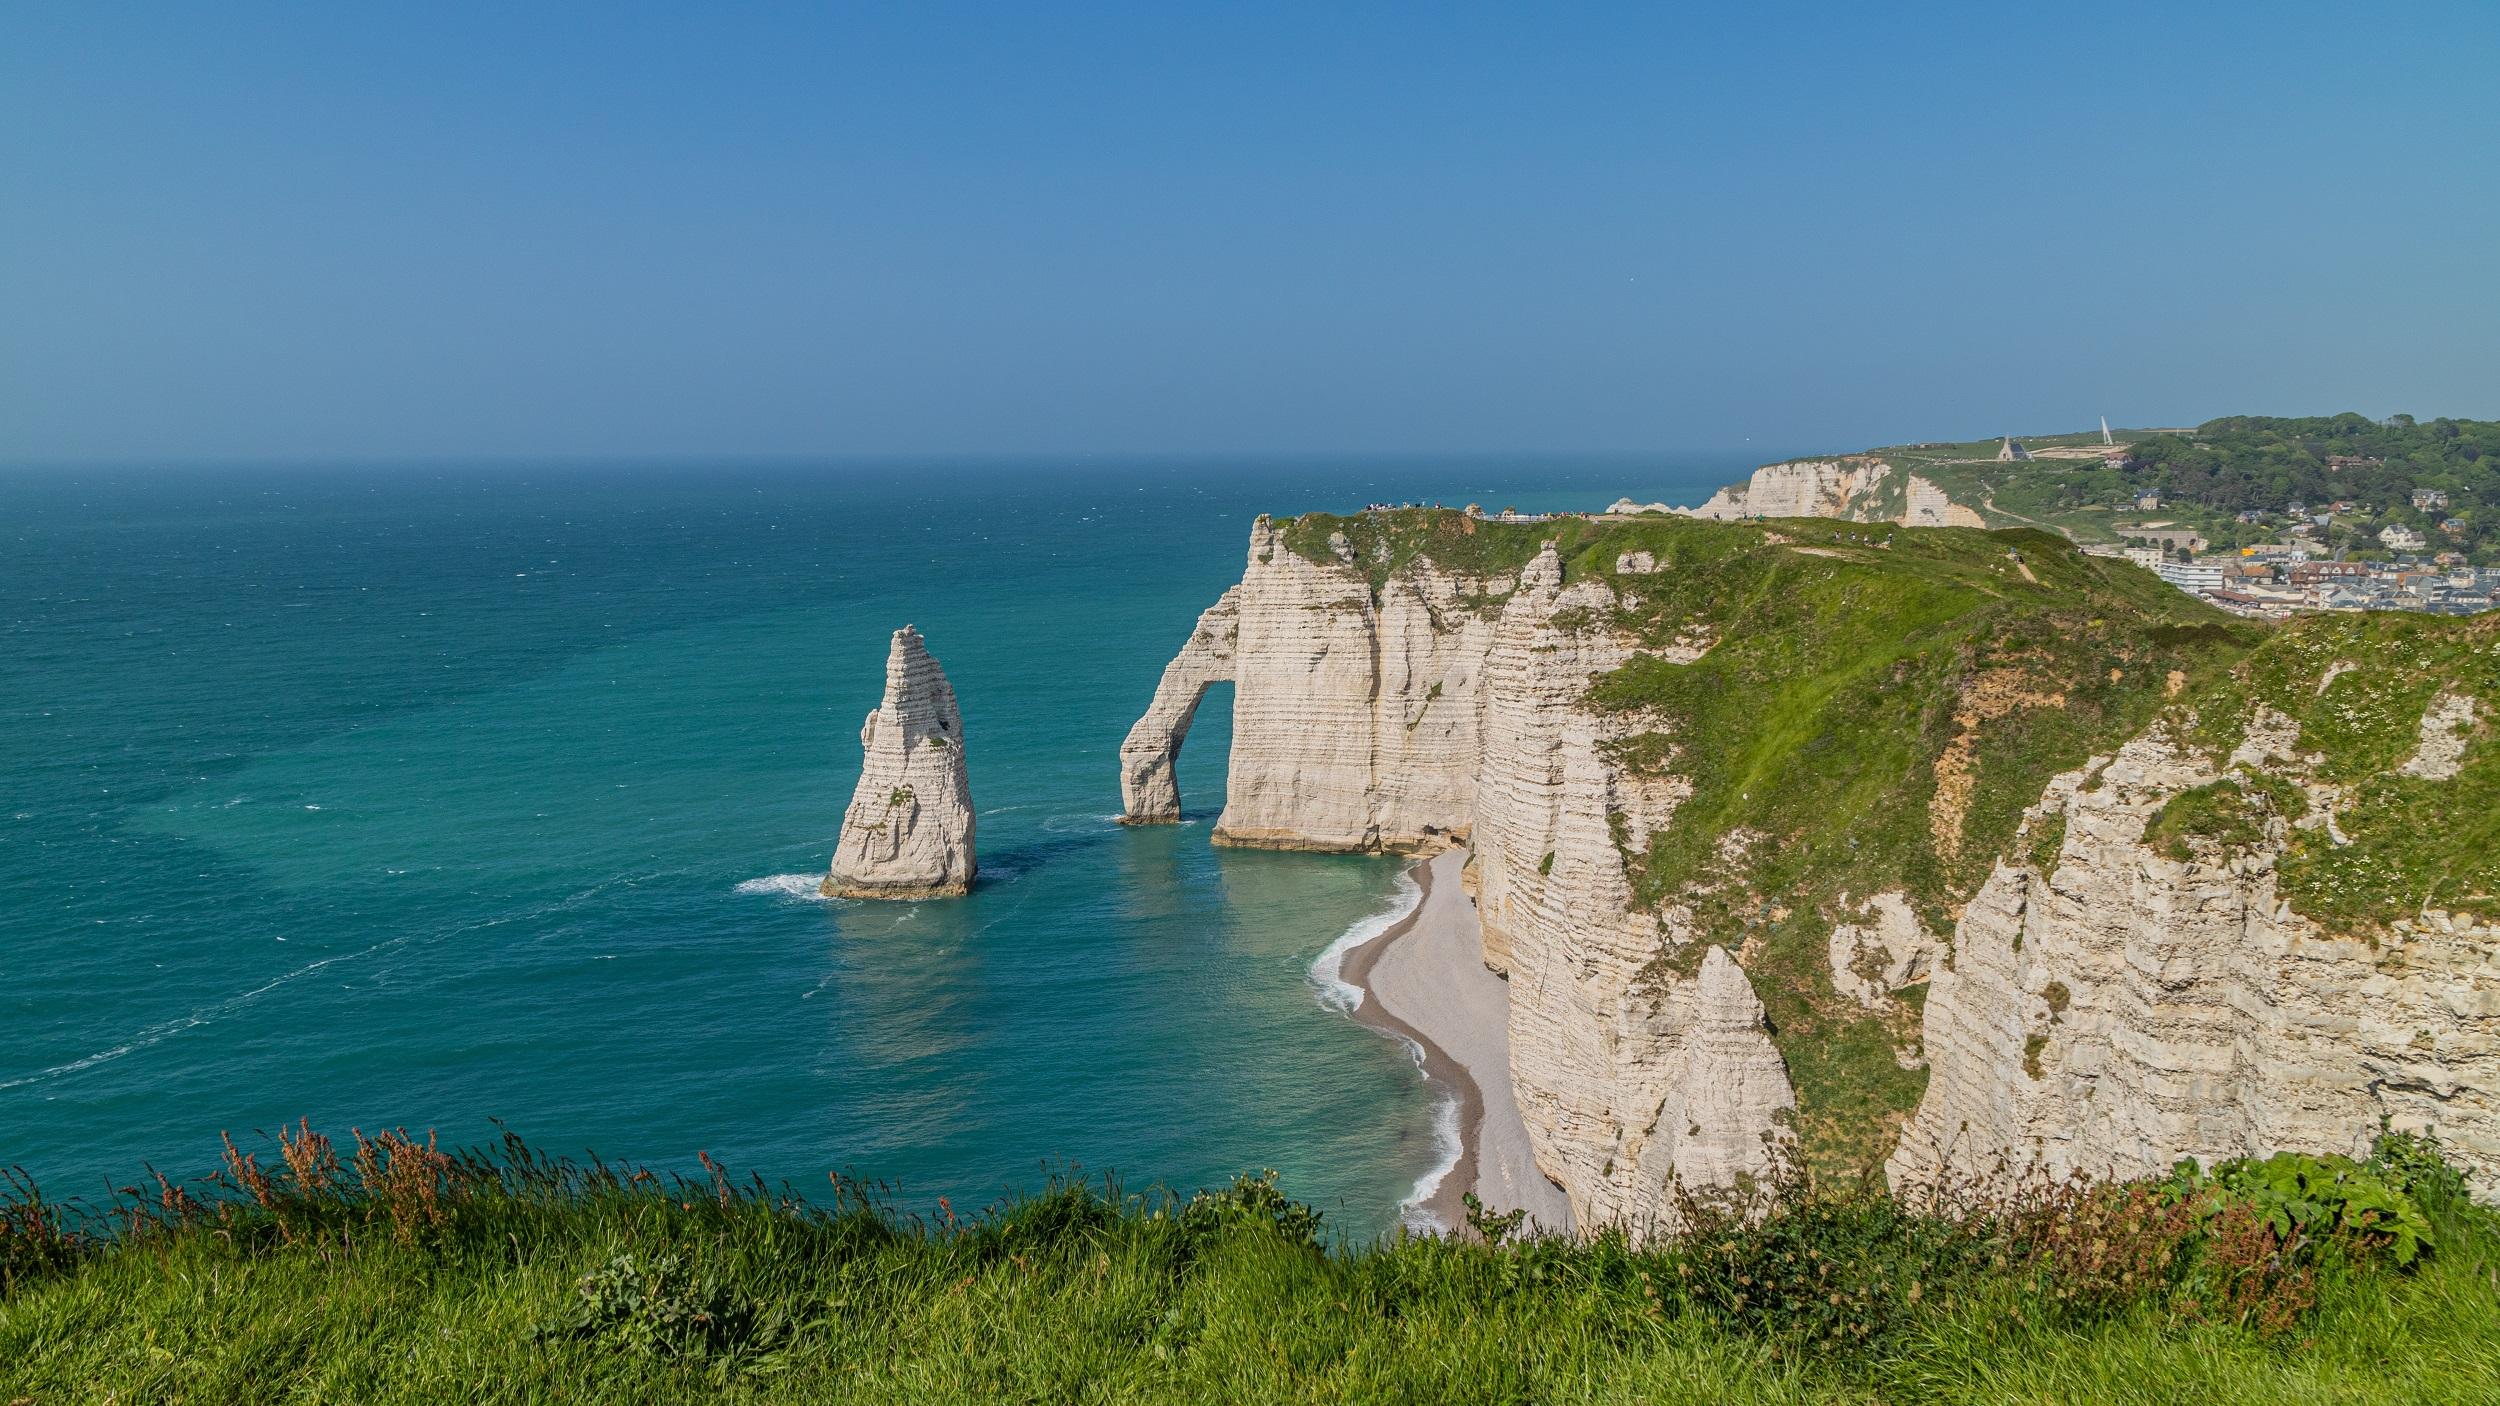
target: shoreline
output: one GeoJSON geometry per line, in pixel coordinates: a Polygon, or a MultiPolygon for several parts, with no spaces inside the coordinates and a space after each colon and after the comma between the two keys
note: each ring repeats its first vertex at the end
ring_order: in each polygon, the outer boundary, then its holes
{"type": "Polygon", "coordinates": [[[1508,1060],[1506,983],[1481,965],[1481,927],[1458,879],[1467,852],[1453,848],[1409,868],[1420,893],[1410,910],[1376,936],[1341,954],[1336,979],[1362,994],[1350,1014],[1357,1022],[1410,1044],[1426,1080],[1455,1106],[1457,1152],[1429,1192],[1403,1206],[1452,1234],[1465,1230],[1464,1196],[1473,1191],[1488,1211],[1525,1210],[1534,1224],[1550,1231],[1570,1228],[1569,1208],[1561,1193],[1536,1170],[1512,1093],[1508,1060]]]}
{"type": "Polygon", "coordinates": [[[1412,864],[1408,871],[1421,891],[1410,911],[1376,937],[1342,954],[1337,979],[1361,992],[1361,999],[1348,1014],[1359,1023],[1404,1040],[1414,1046],[1423,1075],[1457,1103],[1457,1154],[1428,1195],[1412,1206],[1434,1220],[1447,1232],[1465,1226],[1463,1194],[1474,1189],[1478,1176],[1477,1131],[1483,1116],[1483,1094],[1467,1070],[1425,1034],[1387,1010],[1371,983],[1372,971],[1390,948],[1414,929],[1434,894],[1429,861],[1412,864]]]}

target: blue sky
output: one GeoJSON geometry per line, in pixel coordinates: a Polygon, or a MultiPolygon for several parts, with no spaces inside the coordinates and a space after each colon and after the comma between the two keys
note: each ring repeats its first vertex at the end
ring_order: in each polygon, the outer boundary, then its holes
{"type": "Polygon", "coordinates": [[[1643,450],[1755,443],[1786,450],[2258,413],[2500,413],[2500,4],[1887,7],[1868,5],[955,5],[882,6],[14,5],[0,11],[0,461],[852,453],[1643,450]]]}

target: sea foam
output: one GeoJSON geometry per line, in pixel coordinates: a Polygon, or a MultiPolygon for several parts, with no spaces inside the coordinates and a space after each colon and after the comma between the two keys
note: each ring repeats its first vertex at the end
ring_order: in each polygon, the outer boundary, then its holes
{"type": "MultiPolygon", "coordinates": [[[[1460,1101],[1454,1094],[1444,1094],[1437,1102],[1434,1115],[1433,1133],[1438,1159],[1433,1167],[1421,1176],[1399,1208],[1401,1220],[1412,1230],[1454,1230],[1424,1208],[1459,1161],[1464,1148],[1460,1130],[1460,1101]]],[[[1420,1048],[1414,1050],[1418,1067],[1423,1068],[1420,1048]]]]}
{"type": "MultiPolygon", "coordinates": [[[[1349,1015],[1362,1007],[1364,991],[1342,978],[1345,955],[1378,938],[1416,911],[1424,894],[1420,884],[1410,873],[1402,873],[1390,904],[1381,911],[1358,920],[1317,956],[1308,972],[1321,1006],[1349,1015]]],[[[1436,1155],[1434,1165],[1420,1176],[1399,1208],[1401,1221],[1415,1230],[1449,1229],[1423,1207],[1460,1160],[1464,1146],[1459,1127],[1460,1102],[1453,1094],[1437,1097],[1432,1128],[1436,1155]]],[[[1425,1071],[1423,1047],[1411,1038],[1384,1030],[1407,1049],[1419,1072],[1425,1071]]]]}
{"type": "Polygon", "coordinates": [[[774,895],[790,899],[817,902],[832,901],[820,892],[823,875],[812,873],[767,876],[744,881],[735,885],[734,892],[743,895],[774,895]]]}
{"type": "Polygon", "coordinates": [[[1309,976],[1323,1007],[1349,1014],[1360,1008],[1364,998],[1363,991],[1342,979],[1342,966],[1346,954],[1375,939],[1415,911],[1422,897],[1421,885],[1409,874],[1401,873],[1390,905],[1381,911],[1358,920],[1316,957],[1309,969],[1309,976]]]}

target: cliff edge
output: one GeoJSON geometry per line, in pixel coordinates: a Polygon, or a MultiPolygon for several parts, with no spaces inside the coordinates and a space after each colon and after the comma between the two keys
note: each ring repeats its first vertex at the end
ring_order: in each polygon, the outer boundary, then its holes
{"type": "Polygon", "coordinates": [[[2385,1123],[2447,1137],[2486,1189],[2500,1166],[2490,1090],[2500,1086],[2491,787],[2489,625],[2412,617],[2403,641],[2321,643],[2334,621],[2270,630],[2224,617],[2140,571],[2033,530],[1850,533],[1829,520],[1562,519],[1525,525],[1404,510],[1257,522],[1241,584],[1203,618],[1122,754],[1132,819],[1177,806],[1157,787],[1204,681],[1229,674],[1238,692],[1222,843],[1362,851],[1468,846],[1487,966],[1507,977],[1514,1084],[1540,1170],[1566,1190],[1580,1224],[1659,1224],[1676,1187],[1740,1186],[1790,1158],[1831,1173],[1888,1166],[1905,1183],[1988,1164],[2129,1175],[2195,1157],[2356,1148],[2385,1123]]]}

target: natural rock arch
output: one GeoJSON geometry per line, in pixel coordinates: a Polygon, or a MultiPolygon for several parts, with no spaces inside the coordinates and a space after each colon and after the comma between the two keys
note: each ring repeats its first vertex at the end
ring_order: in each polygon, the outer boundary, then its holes
{"type": "Polygon", "coordinates": [[[1240,588],[1236,585],[1200,616],[1190,639],[1165,668],[1149,708],[1132,727],[1120,750],[1124,824],[1174,824],[1182,818],[1176,770],[1180,749],[1209,686],[1234,680],[1240,588]]]}

